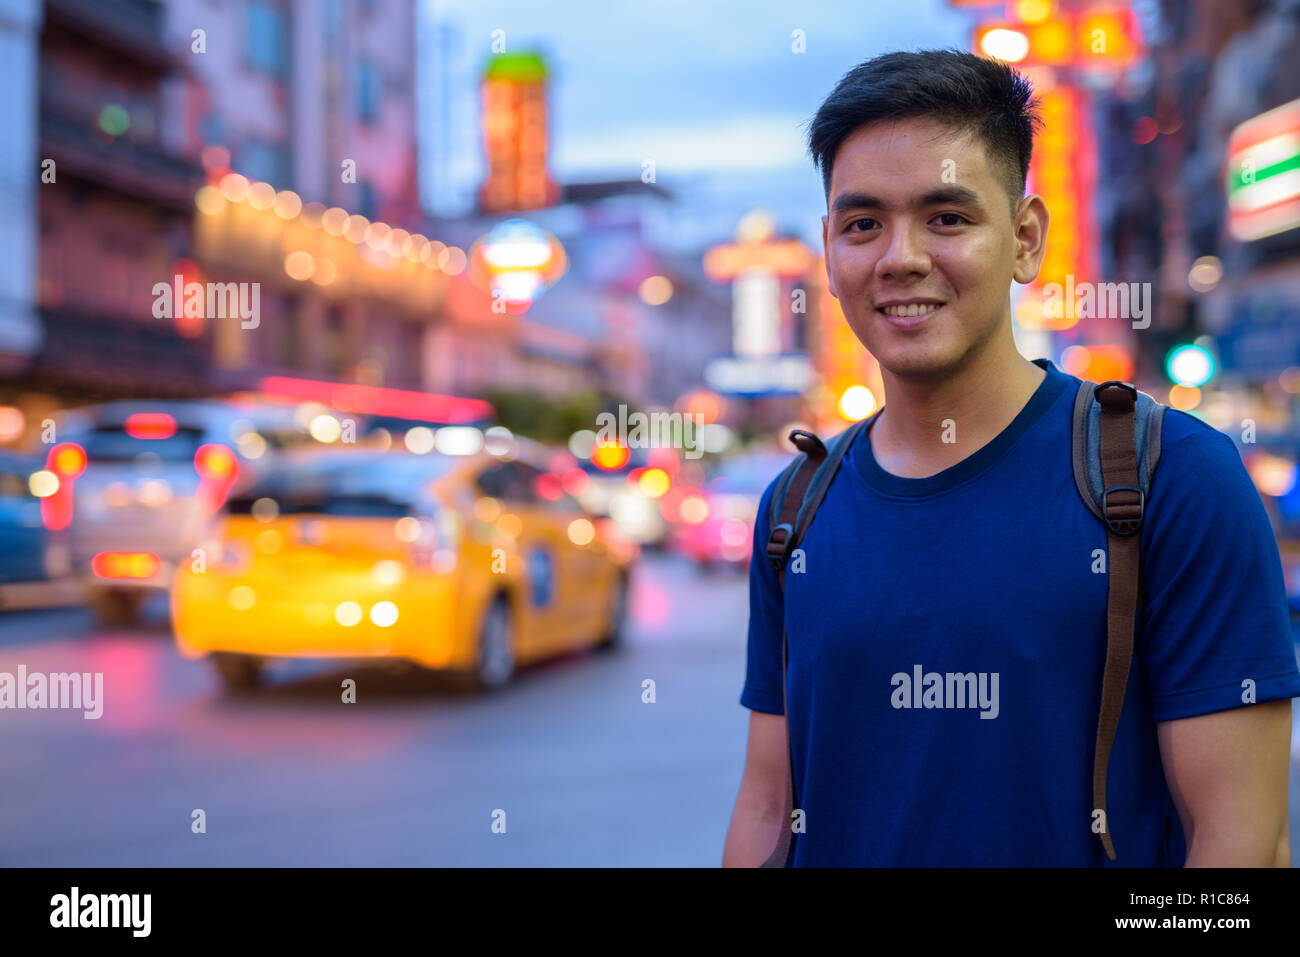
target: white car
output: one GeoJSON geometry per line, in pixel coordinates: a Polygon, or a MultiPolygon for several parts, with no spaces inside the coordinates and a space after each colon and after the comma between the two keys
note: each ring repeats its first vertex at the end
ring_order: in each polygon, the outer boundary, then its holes
{"type": "Polygon", "coordinates": [[[41,500],[45,526],[50,529],[66,529],[73,573],[84,583],[85,596],[102,624],[126,624],[133,620],[145,596],[167,590],[179,562],[194,560],[194,549],[203,541],[214,516],[234,489],[254,479],[269,463],[284,436],[296,433],[292,406],[242,406],[208,400],[127,400],[78,409],[56,419],[55,439],[46,452],[46,470],[53,474],[52,491],[41,500]]]}

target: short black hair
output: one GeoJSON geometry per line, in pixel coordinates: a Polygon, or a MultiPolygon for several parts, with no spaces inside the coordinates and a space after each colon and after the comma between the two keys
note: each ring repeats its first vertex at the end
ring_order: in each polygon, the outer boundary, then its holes
{"type": "Polygon", "coordinates": [[[1030,82],[1004,62],[957,50],[926,50],[913,52],[891,52],[863,62],[846,73],[820,106],[809,127],[808,142],[814,165],[820,169],[828,204],[833,164],[840,145],[856,130],[870,123],[914,117],[931,117],[981,138],[1011,197],[1013,208],[1024,195],[1035,134],[1042,124],[1030,82]]]}

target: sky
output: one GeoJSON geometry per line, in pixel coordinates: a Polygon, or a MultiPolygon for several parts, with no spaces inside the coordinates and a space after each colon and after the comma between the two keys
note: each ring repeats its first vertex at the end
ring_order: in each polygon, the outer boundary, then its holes
{"type": "Polygon", "coordinates": [[[421,6],[425,195],[440,211],[453,212],[482,177],[477,75],[491,50],[494,29],[503,31],[506,50],[540,49],[550,60],[551,172],[560,183],[641,177],[644,161],[653,161],[657,183],[679,197],[653,228],[665,245],[691,250],[729,238],[741,215],[758,206],[774,212],[781,229],[819,247],[825,195],[806,151],[806,125],[841,75],[863,60],[890,50],[955,46],[966,50],[976,13],[952,8],[945,0],[862,0],[858,3],[776,0],[659,0],[647,4],[597,0],[420,0],[421,6]],[[794,53],[795,30],[801,31],[806,52],[794,53]]]}

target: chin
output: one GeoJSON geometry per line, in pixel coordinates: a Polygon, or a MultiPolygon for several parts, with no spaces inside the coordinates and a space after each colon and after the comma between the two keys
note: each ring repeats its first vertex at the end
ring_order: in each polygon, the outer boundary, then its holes
{"type": "Polygon", "coordinates": [[[899,378],[936,378],[941,379],[947,377],[957,364],[945,356],[906,354],[904,349],[898,351],[902,354],[885,358],[877,357],[881,368],[899,378]]]}
{"type": "Polygon", "coordinates": [[[929,341],[923,341],[919,338],[908,342],[904,337],[890,341],[882,341],[866,347],[884,371],[903,378],[920,377],[943,377],[959,364],[963,353],[948,343],[929,341]]]}

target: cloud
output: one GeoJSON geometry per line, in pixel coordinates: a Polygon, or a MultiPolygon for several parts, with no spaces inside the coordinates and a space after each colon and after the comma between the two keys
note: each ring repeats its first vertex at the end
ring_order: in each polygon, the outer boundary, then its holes
{"type": "Polygon", "coordinates": [[[643,160],[654,160],[658,178],[687,174],[733,170],[769,170],[786,169],[807,164],[802,126],[806,117],[782,116],[747,116],[705,124],[648,126],[642,125],[574,133],[554,145],[553,165],[563,175],[600,172],[613,177],[640,177],[643,160]]]}

